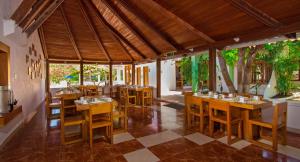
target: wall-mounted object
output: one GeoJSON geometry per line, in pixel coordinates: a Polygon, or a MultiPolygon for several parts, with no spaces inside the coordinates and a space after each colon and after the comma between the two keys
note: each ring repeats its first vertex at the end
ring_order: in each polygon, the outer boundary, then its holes
{"type": "Polygon", "coordinates": [[[5,86],[9,85],[10,77],[10,50],[9,46],[5,45],[4,43],[0,42],[0,86],[5,86]]]}

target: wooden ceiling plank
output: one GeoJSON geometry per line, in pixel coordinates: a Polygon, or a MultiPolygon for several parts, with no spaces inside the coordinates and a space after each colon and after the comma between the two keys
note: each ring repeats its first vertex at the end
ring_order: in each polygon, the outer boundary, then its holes
{"type": "Polygon", "coordinates": [[[112,33],[119,39],[121,40],[128,46],[138,54],[142,59],[146,59],[147,57],[139,50],[133,45],[121,34],[112,26],[109,24],[101,14],[96,6],[89,0],[88,0],[84,2],[87,2],[90,7],[93,11],[94,12],[95,12],[100,22],[106,26],[109,30],[112,33]]]}
{"type": "Polygon", "coordinates": [[[16,24],[20,24],[18,23],[23,20],[21,19],[25,19],[24,18],[30,10],[34,4],[34,2],[35,4],[37,0],[23,0],[19,6],[15,11],[11,17],[11,19],[15,20],[16,24]]]}
{"type": "Polygon", "coordinates": [[[66,25],[67,31],[68,36],[71,42],[76,54],[80,61],[81,59],[82,61],[82,56],[78,48],[78,46],[74,38],[73,32],[71,30],[69,22],[67,18],[64,10],[62,5],[59,7],[64,20],[64,24],[66,25]]]}
{"type": "Polygon", "coordinates": [[[41,43],[44,55],[44,57],[47,61],[49,57],[48,55],[46,43],[43,29],[43,24],[38,30],[39,36],[41,43]]]}
{"type": "Polygon", "coordinates": [[[91,17],[89,15],[86,11],[86,9],[83,5],[83,2],[80,0],[78,0],[80,8],[81,11],[84,17],[84,18],[90,29],[93,33],[97,43],[100,49],[105,55],[108,61],[112,61],[110,56],[109,55],[108,51],[106,49],[103,44],[102,40],[100,39],[99,34],[96,30],[96,28],[92,21],[91,17]]]}
{"type": "Polygon", "coordinates": [[[156,23],[151,22],[147,15],[144,14],[141,10],[127,2],[128,1],[122,0],[117,1],[130,12],[136,17],[145,25],[151,30],[155,33],[163,40],[170,45],[176,50],[179,50],[184,49],[181,45],[176,42],[173,38],[162,31],[160,30],[154,24],[156,23]]]}
{"type": "Polygon", "coordinates": [[[170,11],[166,8],[160,4],[159,0],[150,0],[151,4],[159,11],[161,11],[163,12],[171,18],[177,22],[181,24],[197,35],[201,38],[208,42],[209,43],[214,43],[215,41],[215,40],[195,27],[186,21],[185,20],[174,13],[170,11]]]}
{"type": "Polygon", "coordinates": [[[282,25],[279,21],[268,15],[262,11],[258,9],[254,6],[245,0],[226,0],[231,3],[231,5],[245,13],[250,16],[254,18],[258,21],[268,26],[269,27],[276,28],[282,25]]]}
{"type": "Polygon", "coordinates": [[[23,28],[28,28],[28,27],[34,20],[38,15],[39,14],[41,13],[44,8],[45,10],[45,7],[49,4],[50,0],[46,0],[42,1],[37,1],[37,3],[35,3],[30,12],[30,13],[26,15],[23,20],[19,22],[19,26],[23,28]]]}
{"type": "Polygon", "coordinates": [[[160,54],[160,52],[158,48],[157,48],[147,39],[145,37],[137,27],[135,26],[134,25],[128,17],[118,8],[108,0],[102,0],[102,1],[105,5],[114,15],[118,17],[118,18],[133,34],[142,42],[157,56],[161,55],[160,54]]]}
{"type": "Polygon", "coordinates": [[[28,36],[29,36],[45,22],[54,12],[60,5],[65,0],[54,0],[49,6],[47,9],[43,10],[43,11],[37,19],[32,23],[30,24],[32,25],[28,26],[28,28],[22,30],[28,34],[28,36]]]}
{"type": "Polygon", "coordinates": [[[116,42],[118,42],[118,43],[122,48],[123,51],[130,57],[131,61],[135,61],[135,60],[133,56],[131,54],[123,44],[120,40],[121,39],[118,39],[115,35],[110,32],[113,36],[116,42]]]}

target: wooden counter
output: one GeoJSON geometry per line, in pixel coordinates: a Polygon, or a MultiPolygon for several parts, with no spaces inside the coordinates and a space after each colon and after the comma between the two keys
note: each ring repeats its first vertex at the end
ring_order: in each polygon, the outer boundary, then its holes
{"type": "Polygon", "coordinates": [[[14,108],[12,112],[6,113],[0,113],[0,128],[5,126],[8,123],[22,112],[22,106],[20,105],[16,105],[18,106],[14,106],[14,108]]]}

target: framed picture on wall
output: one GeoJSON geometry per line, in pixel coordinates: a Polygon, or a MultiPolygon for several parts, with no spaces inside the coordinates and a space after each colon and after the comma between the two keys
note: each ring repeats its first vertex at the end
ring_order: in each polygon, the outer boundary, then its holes
{"type": "Polygon", "coordinates": [[[28,70],[28,75],[31,75],[31,67],[29,65],[28,70]]]}

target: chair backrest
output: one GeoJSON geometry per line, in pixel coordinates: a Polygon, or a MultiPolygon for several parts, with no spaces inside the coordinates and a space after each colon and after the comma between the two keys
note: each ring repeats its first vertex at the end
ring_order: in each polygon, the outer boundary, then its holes
{"type": "Polygon", "coordinates": [[[104,102],[106,103],[100,103],[91,105],[90,108],[90,115],[105,114],[112,113],[113,105],[113,104],[109,102],[104,102]]]}
{"type": "Polygon", "coordinates": [[[152,97],[152,88],[148,87],[144,88],[143,89],[143,96],[146,97],[152,97]]]}
{"type": "Polygon", "coordinates": [[[214,110],[228,111],[229,107],[230,107],[229,103],[221,100],[213,99],[209,102],[209,108],[216,109],[214,110]]]}
{"type": "Polygon", "coordinates": [[[76,107],[75,103],[74,101],[78,99],[78,96],[75,94],[66,94],[61,97],[62,108],[67,108],[76,107]]]}
{"type": "Polygon", "coordinates": [[[287,104],[288,106],[287,102],[283,102],[281,103],[277,103],[275,106],[273,114],[273,118],[272,123],[274,126],[278,124],[278,123],[285,124],[287,120],[287,104]]]}
{"type": "Polygon", "coordinates": [[[121,87],[120,90],[120,97],[123,98],[127,98],[128,96],[128,88],[124,87],[121,87]]]}

